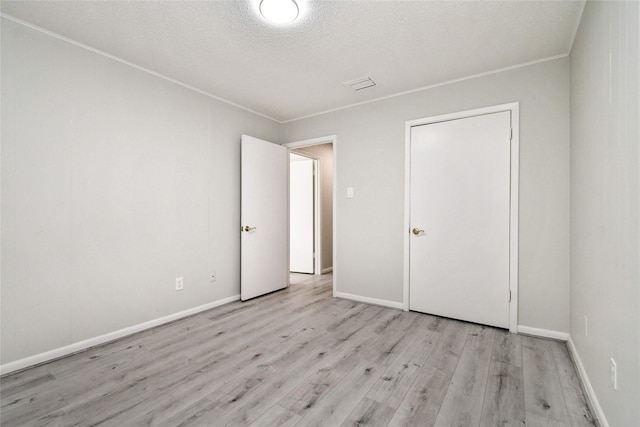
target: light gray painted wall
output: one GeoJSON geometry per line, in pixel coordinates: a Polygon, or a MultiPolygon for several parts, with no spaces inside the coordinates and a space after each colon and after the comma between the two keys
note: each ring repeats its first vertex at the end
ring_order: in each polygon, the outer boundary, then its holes
{"type": "Polygon", "coordinates": [[[405,121],[504,103],[520,102],[520,200],[519,325],[565,332],[569,329],[569,59],[562,58],[546,62],[476,78],[287,123],[283,130],[283,141],[290,142],[336,133],[340,145],[337,177],[338,229],[337,256],[338,292],[397,302],[403,300],[403,242],[405,121]],[[346,199],[346,187],[354,187],[354,198],[346,199]]]}
{"type": "Polygon", "coordinates": [[[320,214],[321,218],[321,261],[323,270],[333,267],[333,144],[320,144],[293,150],[293,151],[310,155],[319,160],[320,166],[320,176],[321,210],[320,214]]]}
{"type": "Polygon", "coordinates": [[[638,2],[587,2],[571,55],[571,336],[610,426],[637,426],[640,415],[640,269],[640,223],[639,98],[640,53],[639,32],[640,8],[638,2]],[[618,390],[614,391],[610,381],[609,363],[612,356],[618,365],[618,390]],[[585,336],[584,316],[588,316],[588,336],[585,336]]]}
{"type": "Polygon", "coordinates": [[[2,24],[2,285],[1,290],[2,364],[238,294],[239,290],[239,188],[240,136],[243,132],[278,143],[280,125],[84,49],[3,19],[2,24]],[[183,276],[185,289],[179,293],[174,290],[176,276],[183,276]],[[208,282],[209,269],[217,269],[217,283],[208,282]]]}

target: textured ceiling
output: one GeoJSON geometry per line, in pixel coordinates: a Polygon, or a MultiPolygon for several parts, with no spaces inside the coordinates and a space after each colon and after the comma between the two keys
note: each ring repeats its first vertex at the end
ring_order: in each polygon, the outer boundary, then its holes
{"type": "Polygon", "coordinates": [[[280,121],[288,120],[447,81],[568,53],[584,6],[584,1],[298,1],[301,11],[299,19],[289,26],[274,26],[262,20],[257,11],[259,0],[228,1],[1,1],[3,13],[87,45],[280,121]],[[342,83],[369,75],[378,85],[357,93],[342,83]]]}

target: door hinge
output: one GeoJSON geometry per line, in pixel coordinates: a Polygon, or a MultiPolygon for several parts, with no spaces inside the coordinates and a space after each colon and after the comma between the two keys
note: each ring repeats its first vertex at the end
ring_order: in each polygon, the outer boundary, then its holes
{"type": "Polygon", "coordinates": [[[512,298],[512,293],[510,289],[509,294],[509,302],[511,302],[512,298]]]}
{"type": "Polygon", "coordinates": [[[513,138],[513,128],[511,128],[510,131],[510,142],[513,138]]]}

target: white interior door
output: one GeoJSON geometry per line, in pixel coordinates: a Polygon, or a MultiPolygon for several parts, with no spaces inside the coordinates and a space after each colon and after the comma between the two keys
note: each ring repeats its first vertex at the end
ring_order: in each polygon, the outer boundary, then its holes
{"type": "Polygon", "coordinates": [[[290,206],[290,271],[294,272],[314,274],[314,160],[291,153],[290,158],[289,194],[290,206]]]}
{"type": "Polygon", "coordinates": [[[411,132],[411,146],[410,221],[412,229],[410,241],[409,272],[409,306],[412,310],[505,328],[509,327],[510,151],[511,119],[508,111],[412,127],[411,132]]]}
{"type": "Polygon", "coordinates": [[[244,135],[241,141],[241,300],[245,300],[288,287],[288,173],[289,165],[288,148],[244,135]]]}

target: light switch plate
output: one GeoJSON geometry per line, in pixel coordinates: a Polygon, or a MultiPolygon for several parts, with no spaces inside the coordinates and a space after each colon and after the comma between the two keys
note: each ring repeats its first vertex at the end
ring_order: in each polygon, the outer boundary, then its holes
{"type": "Polygon", "coordinates": [[[347,198],[353,198],[354,196],[354,191],[353,187],[348,187],[347,190],[347,198]]]}

